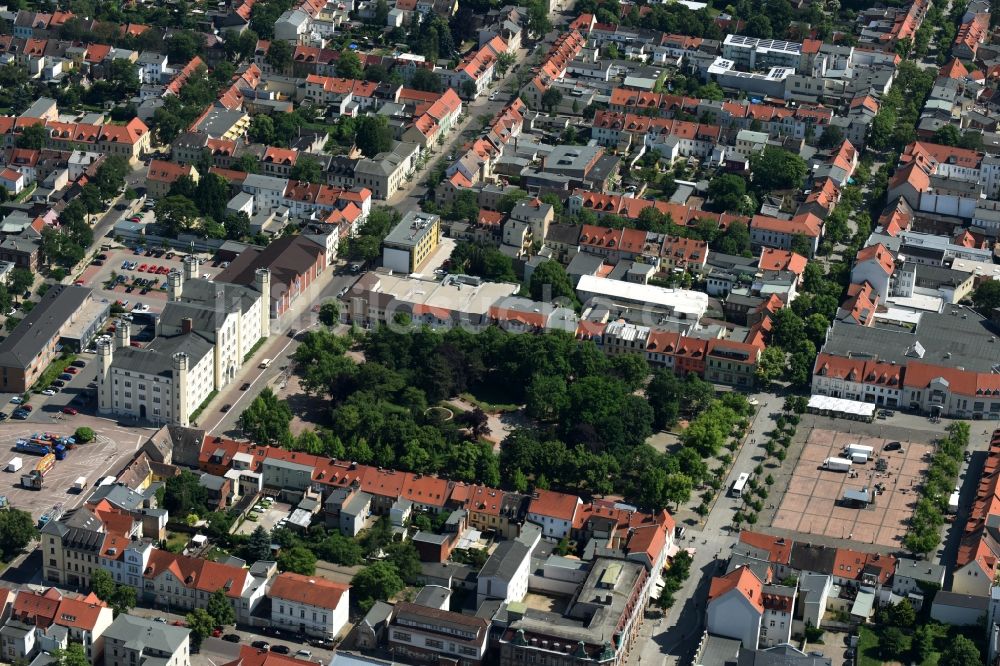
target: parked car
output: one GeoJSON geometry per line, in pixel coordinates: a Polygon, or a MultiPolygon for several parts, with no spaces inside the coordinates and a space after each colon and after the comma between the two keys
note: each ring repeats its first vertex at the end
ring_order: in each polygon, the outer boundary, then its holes
{"type": "Polygon", "coordinates": [[[162,623],[166,624],[168,622],[166,618],[165,618],[161,616],[159,617],[154,618],[154,622],[162,623]]]}
{"type": "Polygon", "coordinates": [[[73,379],[73,375],[72,375],[68,373],[63,373],[58,376],[58,379],[66,381],[70,381],[73,379]]]}
{"type": "Polygon", "coordinates": [[[311,658],[311,650],[301,649],[295,652],[295,658],[307,659],[311,658]]]}
{"type": "Polygon", "coordinates": [[[66,386],[65,381],[56,379],[58,380],[53,381],[51,385],[61,388],[66,386]]]}
{"type": "Polygon", "coordinates": [[[13,412],[12,417],[17,420],[22,420],[27,419],[29,413],[22,409],[18,409],[13,412]]]}
{"type": "Polygon", "coordinates": [[[266,641],[262,640],[258,640],[251,643],[251,647],[260,650],[269,650],[270,644],[266,641]]]}
{"type": "Polygon", "coordinates": [[[33,409],[33,406],[29,404],[25,404],[20,408],[23,410],[30,413],[33,409]]]}
{"type": "Polygon", "coordinates": [[[4,412],[0,411],[0,421],[8,420],[9,416],[6,412],[4,412]]]}
{"type": "Polygon", "coordinates": [[[86,367],[86,361],[82,359],[77,359],[72,362],[71,365],[76,367],[78,368],[82,368],[86,367]]]}
{"type": "Polygon", "coordinates": [[[227,403],[221,408],[221,412],[226,413],[231,410],[232,406],[233,405],[227,403]]]}
{"type": "Polygon", "coordinates": [[[222,640],[233,643],[239,643],[241,639],[238,634],[225,634],[222,638],[222,640]]]}
{"type": "Polygon", "coordinates": [[[64,367],[64,372],[70,374],[76,374],[80,371],[75,367],[71,365],[65,368],[64,367]]]}
{"type": "Polygon", "coordinates": [[[273,645],[269,647],[270,651],[275,653],[280,654],[286,655],[290,653],[290,648],[284,645],[273,645]]]}
{"type": "Polygon", "coordinates": [[[245,391],[249,389],[251,385],[250,382],[246,382],[242,384],[240,389],[241,391],[245,391]]]}
{"type": "Polygon", "coordinates": [[[44,395],[48,396],[52,396],[56,395],[56,391],[51,389],[46,389],[41,393],[44,395]]]}
{"type": "Polygon", "coordinates": [[[20,404],[23,402],[23,398],[20,396],[15,396],[11,398],[10,402],[14,404],[20,404]]]}
{"type": "Polygon", "coordinates": [[[76,408],[67,406],[62,409],[62,413],[69,415],[76,415],[78,414],[78,410],[76,408]]]}
{"type": "Polygon", "coordinates": [[[901,449],[902,444],[898,441],[888,442],[884,447],[884,451],[892,451],[901,449]]]}

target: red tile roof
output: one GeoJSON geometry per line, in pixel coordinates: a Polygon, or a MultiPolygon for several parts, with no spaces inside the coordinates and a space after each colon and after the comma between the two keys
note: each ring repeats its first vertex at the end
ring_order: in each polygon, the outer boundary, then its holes
{"type": "Polygon", "coordinates": [[[269,596],[310,606],[332,610],[336,609],[340,603],[342,597],[349,589],[348,585],[332,582],[317,576],[307,576],[289,572],[284,572],[275,577],[269,592],[269,596]]]}
{"type": "Polygon", "coordinates": [[[539,489],[535,491],[535,496],[530,503],[529,512],[540,516],[556,518],[572,522],[578,508],[581,503],[580,498],[574,495],[539,489]]]}
{"type": "Polygon", "coordinates": [[[750,602],[762,614],[764,609],[762,588],[762,583],[747,566],[741,566],[726,575],[712,579],[708,596],[709,603],[716,599],[735,590],[750,602]]]}

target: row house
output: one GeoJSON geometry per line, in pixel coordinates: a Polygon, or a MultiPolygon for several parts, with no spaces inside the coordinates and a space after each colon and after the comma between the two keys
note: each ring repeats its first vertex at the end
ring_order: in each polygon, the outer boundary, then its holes
{"type": "Polygon", "coordinates": [[[762,346],[736,340],[690,338],[675,332],[653,329],[620,321],[615,321],[595,330],[593,326],[582,326],[577,335],[592,340],[607,354],[640,353],[653,366],[668,369],[681,376],[691,373],[714,383],[748,388],[753,386],[762,346]]]}
{"type": "Polygon", "coordinates": [[[403,141],[415,143],[425,148],[429,147],[434,141],[446,135],[456,123],[462,111],[462,103],[461,99],[454,89],[448,89],[443,93],[428,106],[418,105],[417,109],[423,112],[414,115],[413,123],[403,134],[403,141]]]}
{"type": "Polygon", "coordinates": [[[483,94],[494,80],[495,67],[501,54],[507,53],[507,46],[503,39],[498,36],[492,39],[482,46],[474,53],[461,61],[452,71],[443,73],[446,84],[454,90],[458,91],[463,98],[474,100],[483,94]],[[466,87],[473,91],[471,95],[467,92],[466,87]]]}
{"type": "Polygon", "coordinates": [[[572,215],[577,215],[584,210],[592,212],[599,218],[609,214],[637,221],[641,212],[647,208],[654,207],[665,216],[669,216],[673,223],[682,226],[694,226],[705,220],[710,220],[716,223],[720,230],[725,230],[731,224],[738,221],[749,224],[751,218],[725,213],[714,213],[683,204],[676,204],[661,200],[655,201],[580,189],[575,189],[566,202],[567,212],[572,215]]]}
{"type": "Polygon", "coordinates": [[[574,29],[560,35],[549,49],[538,68],[535,77],[520,90],[520,97],[524,100],[533,108],[540,107],[542,96],[554,82],[563,78],[570,63],[576,58],[586,45],[586,38],[574,29]]]}
{"type": "MultiPolygon", "coordinates": [[[[540,526],[544,535],[553,539],[590,537],[604,529],[596,527],[601,520],[615,528],[608,534],[610,546],[619,547],[628,540],[628,529],[652,525],[664,525],[667,533],[663,538],[668,546],[672,541],[673,519],[664,511],[652,517],[637,511],[601,512],[575,495],[539,489],[531,496],[478,485],[470,485],[429,476],[369,466],[218,437],[204,436],[198,460],[199,469],[218,476],[238,474],[257,479],[266,492],[294,499],[307,491],[331,498],[338,489],[351,491],[338,497],[336,509],[342,511],[351,501],[350,494],[367,495],[363,498],[372,516],[395,516],[403,501],[413,511],[436,513],[463,508],[468,514],[468,524],[478,529],[495,531],[506,538],[517,538],[526,520],[540,526]]],[[[337,515],[331,524],[337,524],[341,516],[337,515]]]]}
{"type": "Polygon", "coordinates": [[[250,569],[153,549],[142,573],[143,581],[138,595],[143,601],[185,611],[207,607],[209,596],[222,589],[235,612],[238,623],[249,623],[253,612],[264,598],[268,581],[277,573],[274,563],[258,563],[250,569]]]}
{"type": "Polygon", "coordinates": [[[962,533],[953,576],[951,590],[957,593],[985,597],[990,596],[995,581],[1000,573],[1000,543],[997,539],[995,530],[1000,524],[1000,456],[1000,430],[995,430],[992,434],[986,462],[977,486],[977,491],[962,533]]]}
{"type": "MultiPolygon", "coordinates": [[[[0,632],[0,652],[4,661],[8,663],[29,662],[42,652],[50,654],[59,649],[66,649],[70,641],[81,644],[89,663],[97,665],[104,662],[104,633],[113,623],[113,610],[93,593],[80,597],[62,593],[53,587],[40,593],[25,589],[18,591],[9,607],[10,614],[0,632]]],[[[5,612],[12,593],[4,590],[5,596],[4,600],[5,612]]]]}
{"type": "Polygon", "coordinates": [[[791,250],[796,237],[805,237],[808,242],[810,259],[817,250],[822,236],[823,221],[811,213],[803,213],[786,220],[765,215],[755,215],[750,222],[750,237],[752,247],[759,249],[765,247],[770,247],[787,250],[791,250]]]}

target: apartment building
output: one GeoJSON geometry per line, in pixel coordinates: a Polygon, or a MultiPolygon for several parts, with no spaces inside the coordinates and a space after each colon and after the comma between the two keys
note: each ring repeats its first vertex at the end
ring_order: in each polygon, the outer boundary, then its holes
{"type": "Polygon", "coordinates": [[[331,640],[338,636],[348,622],[349,596],[349,586],[334,583],[322,578],[305,576],[285,571],[274,578],[267,596],[271,599],[271,618],[272,626],[305,635],[331,640]]]}

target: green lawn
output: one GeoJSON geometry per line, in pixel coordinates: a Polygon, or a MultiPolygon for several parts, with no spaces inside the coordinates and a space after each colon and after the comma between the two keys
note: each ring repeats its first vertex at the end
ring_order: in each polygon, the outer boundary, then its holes
{"type": "Polygon", "coordinates": [[[862,626],[859,630],[858,658],[857,662],[859,666],[881,666],[883,662],[878,656],[878,638],[872,629],[866,626],[862,626]]]}
{"type": "Polygon", "coordinates": [[[63,371],[67,367],[76,359],[76,354],[69,354],[58,358],[50,364],[48,368],[39,376],[32,388],[34,391],[41,391],[48,387],[63,371]]]}
{"type": "Polygon", "coordinates": [[[179,532],[175,532],[173,533],[169,533],[166,542],[166,550],[172,553],[181,553],[190,538],[187,534],[179,532]]]}
{"type": "Polygon", "coordinates": [[[519,405],[499,402],[510,397],[501,389],[499,390],[492,387],[477,387],[476,393],[467,392],[460,395],[460,397],[475,405],[484,411],[494,413],[509,412],[518,411],[519,405]]]}

